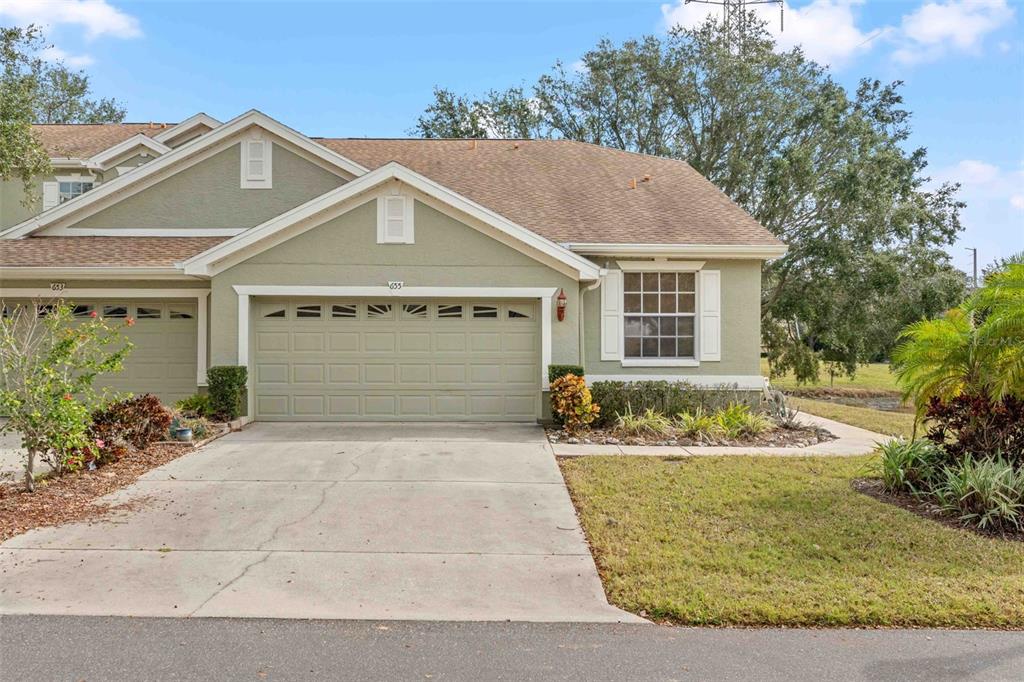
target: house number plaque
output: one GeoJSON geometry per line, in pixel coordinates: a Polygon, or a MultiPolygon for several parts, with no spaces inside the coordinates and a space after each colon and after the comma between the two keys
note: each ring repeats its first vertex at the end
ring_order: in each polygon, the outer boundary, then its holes
{"type": "Polygon", "coordinates": [[[388,281],[387,285],[388,285],[389,290],[396,291],[401,290],[404,285],[404,281],[388,281]]]}

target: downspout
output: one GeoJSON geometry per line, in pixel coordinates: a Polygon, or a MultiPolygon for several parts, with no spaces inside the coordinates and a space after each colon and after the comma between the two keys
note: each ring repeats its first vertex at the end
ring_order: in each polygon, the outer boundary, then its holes
{"type": "Polygon", "coordinates": [[[580,289],[578,318],[579,322],[579,327],[578,334],[579,342],[578,346],[579,350],[578,364],[585,369],[585,340],[584,307],[584,298],[586,293],[595,290],[600,286],[607,271],[605,268],[601,268],[599,274],[599,278],[591,285],[580,289]]]}

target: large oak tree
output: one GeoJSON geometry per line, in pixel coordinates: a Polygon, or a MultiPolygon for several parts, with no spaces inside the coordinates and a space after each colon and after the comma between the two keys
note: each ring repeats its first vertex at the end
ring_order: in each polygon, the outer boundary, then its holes
{"type": "Polygon", "coordinates": [[[616,45],[605,39],[584,56],[577,70],[558,64],[529,88],[518,87],[473,98],[440,89],[411,132],[428,137],[543,137],[571,139],[686,160],[791,247],[787,256],[765,265],[763,277],[763,340],[776,373],[792,369],[802,381],[817,377],[823,361],[834,371],[853,373],[858,364],[887,354],[903,324],[944,311],[962,299],[965,284],[941,247],[951,244],[960,230],[957,184],[932,185],[926,174],[926,149],[908,149],[910,113],[903,107],[899,84],[864,79],[852,93],[832,79],[827,69],[808,59],[799,49],[779,51],[764,26],[752,17],[743,36],[731,33],[713,18],[694,29],[675,28],[667,37],[650,36],[616,45]]]}

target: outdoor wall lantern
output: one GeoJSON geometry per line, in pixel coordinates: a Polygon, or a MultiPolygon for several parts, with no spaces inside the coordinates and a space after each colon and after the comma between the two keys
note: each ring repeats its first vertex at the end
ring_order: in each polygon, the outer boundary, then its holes
{"type": "Polygon", "coordinates": [[[556,299],[557,309],[557,317],[558,321],[564,321],[567,302],[567,298],[564,289],[560,289],[559,293],[556,299]]]}

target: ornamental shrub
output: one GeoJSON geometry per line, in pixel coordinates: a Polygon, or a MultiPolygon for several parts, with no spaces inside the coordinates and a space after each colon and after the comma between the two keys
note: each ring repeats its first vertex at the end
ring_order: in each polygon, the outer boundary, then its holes
{"type": "Polygon", "coordinates": [[[559,419],[567,433],[575,434],[587,428],[597,417],[601,411],[600,406],[593,401],[592,395],[583,377],[572,374],[566,374],[552,382],[550,386],[551,391],[552,411],[559,419]]]}
{"type": "Polygon", "coordinates": [[[242,415],[244,402],[244,393],[247,381],[247,368],[243,366],[214,366],[207,371],[210,411],[214,417],[227,421],[236,419],[242,415]]]}
{"type": "Polygon", "coordinates": [[[211,416],[211,412],[210,399],[208,395],[198,393],[178,401],[175,404],[175,408],[185,416],[203,418],[211,416]]]}
{"type": "Polygon", "coordinates": [[[623,435],[638,436],[648,435],[661,436],[669,435],[672,430],[672,421],[662,414],[651,409],[647,409],[643,412],[634,414],[630,409],[623,413],[617,415],[616,420],[615,430],[623,435]]]}
{"type": "Polygon", "coordinates": [[[93,413],[91,433],[97,441],[102,441],[101,452],[101,460],[106,461],[122,457],[133,449],[142,449],[157,441],[165,439],[172,419],[172,414],[155,395],[146,394],[112,403],[93,413]]]}
{"type": "Polygon", "coordinates": [[[906,492],[914,494],[925,494],[930,492],[942,471],[942,466],[946,457],[945,453],[934,444],[926,440],[908,441],[901,438],[887,441],[879,445],[881,457],[878,467],[882,482],[888,492],[906,492]]]}
{"type": "Polygon", "coordinates": [[[934,397],[929,401],[925,417],[929,426],[928,439],[942,447],[949,456],[949,461],[957,461],[966,456],[1000,455],[1020,467],[1024,467],[1024,400],[1011,396],[995,401],[984,395],[962,394],[946,400],[934,397]]]}
{"type": "Polygon", "coordinates": [[[602,381],[594,383],[591,387],[594,401],[601,405],[603,409],[597,423],[603,426],[614,426],[616,416],[630,411],[639,414],[649,409],[667,415],[696,412],[699,408],[707,413],[717,411],[733,403],[756,401],[760,395],[750,391],[740,391],[734,386],[725,385],[714,388],[699,388],[685,381],[602,381]]]}
{"type": "Polygon", "coordinates": [[[572,374],[579,377],[584,377],[584,370],[582,366],[569,364],[551,364],[548,369],[548,377],[549,383],[553,382],[557,379],[568,374],[572,374]]]}
{"type": "Polygon", "coordinates": [[[934,490],[935,496],[943,510],[957,514],[960,520],[976,525],[980,528],[1004,531],[1024,530],[1024,469],[1017,469],[1011,462],[999,457],[989,457],[974,459],[966,455],[962,460],[951,466],[944,468],[941,477],[934,490]]]}

